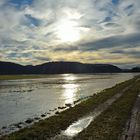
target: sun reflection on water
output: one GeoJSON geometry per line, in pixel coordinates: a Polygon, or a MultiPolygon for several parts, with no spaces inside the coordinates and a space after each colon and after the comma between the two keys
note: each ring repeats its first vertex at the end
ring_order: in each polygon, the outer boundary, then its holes
{"type": "Polygon", "coordinates": [[[72,104],[76,99],[76,94],[78,90],[79,85],[75,83],[76,77],[74,75],[70,74],[65,74],[64,77],[65,82],[66,80],[66,84],[62,85],[62,87],[64,90],[63,94],[63,98],[65,98],[65,104],[72,104]]]}
{"type": "Polygon", "coordinates": [[[63,76],[64,80],[69,81],[75,81],[77,78],[72,74],[64,74],[63,76]]]}
{"type": "Polygon", "coordinates": [[[65,104],[72,104],[74,101],[76,97],[76,93],[78,90],[78,85],[76,84],[65,84],[63,85],[64,91],[63,95],[65,99],[65,104]]]}

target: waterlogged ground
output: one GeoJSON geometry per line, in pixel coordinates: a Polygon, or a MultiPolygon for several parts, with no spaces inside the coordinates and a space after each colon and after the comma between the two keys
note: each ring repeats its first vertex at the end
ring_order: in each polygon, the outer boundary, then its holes
{"type": "Polygon", "coordinates": [[[29,118],[33,118],[41,116],[42,114],[46,114],[50,115],[57,111],[58,107],[63,107],[67,105],[68,104],[72,104],[76,101],[82,98],[87,97],[102,90],[106,88],[111,87],[116,84],[134,77],[135,74],[125,73],[127,74],[98,74],[94,75],[88,74],[72,74],[52,75],[48,75],[48,78],[37,79],[33,79],[11,80],[1,80],[0,83],[0,128],[4,127],[2,126],[7,126],[21,122],[23,122],[29,118]]]}

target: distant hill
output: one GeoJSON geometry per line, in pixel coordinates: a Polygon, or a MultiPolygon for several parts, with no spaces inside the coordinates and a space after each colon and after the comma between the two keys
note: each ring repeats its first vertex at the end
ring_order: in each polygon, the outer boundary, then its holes
{"type": "Polygon", "coordinates": [[[56,74],[73,73],[117,73],[122,72],[122,70],[116,66],[108,64],[87,64],[75,62],[50,62],[34,66],[31,65],[23,66],[19,64],[8,62],[4,62],[0,61],[0,72],[1,76],[3,74],[56,74]]]}
{"type": "Polygon", "coordinates": [[[24,71],[25,70],[23,66],[21,65],[9,62],[1,62],[0,60],[0,74],[22,74],[24,71]]]}
{"type": "Polygon", "coordinates": [[[131,71],[134,72],[140,72],[140,67],[134,67],[134,69],[133,67],[131,71]]]}
{"type": "Polygon", "coordinates": [[[51,62],[47,63],[35,66],[35,68],[37,71],[38,74],[40,71],[40,69],[42,73],[60,74],[63,73],[98,73],[105,72],[103,73],[112,72],[120,72],[121,70],[121,69],[115,66],[107,64],[86,64],[75,62],[51,62]]]}

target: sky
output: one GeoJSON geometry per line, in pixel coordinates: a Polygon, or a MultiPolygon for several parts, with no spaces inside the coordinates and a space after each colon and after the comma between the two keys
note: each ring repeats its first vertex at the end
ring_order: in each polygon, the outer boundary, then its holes
{"type": "Polygon", "coordinates": [[[140,66],[140,0],[0,0],[0,61],[9,61],[25,65],[32,64],[34,65],[46,62],[55,61],[76,61],[84,63],[105,63],[117,65],[117,66],[126,68],[136,66],[140,66]]]}

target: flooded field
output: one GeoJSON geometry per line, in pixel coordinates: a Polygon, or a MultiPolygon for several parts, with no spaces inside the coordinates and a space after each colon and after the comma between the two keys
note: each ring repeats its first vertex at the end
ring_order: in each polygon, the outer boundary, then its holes
{"type": "Polygon", "coordinates": [[[1,80],[0,83],[0,128],[21,122],[23,122],[30,118],[36,118],[40,116],[44,117],[43,116],[42,114],[46,114],[50,115],[52,114],[62,107],[65,107],[76,102],[77,100],[82,99],[100,91],[106,88],[111,87],[116,84],[134,77],[135,74],[127,73],[125,74],[122,73],[118,74],[93,74],[95,75],[87,74],[72,74],[52,75],[48,75],[48,78],[37,79],[33,79],[11,80],[1,80]]]}

